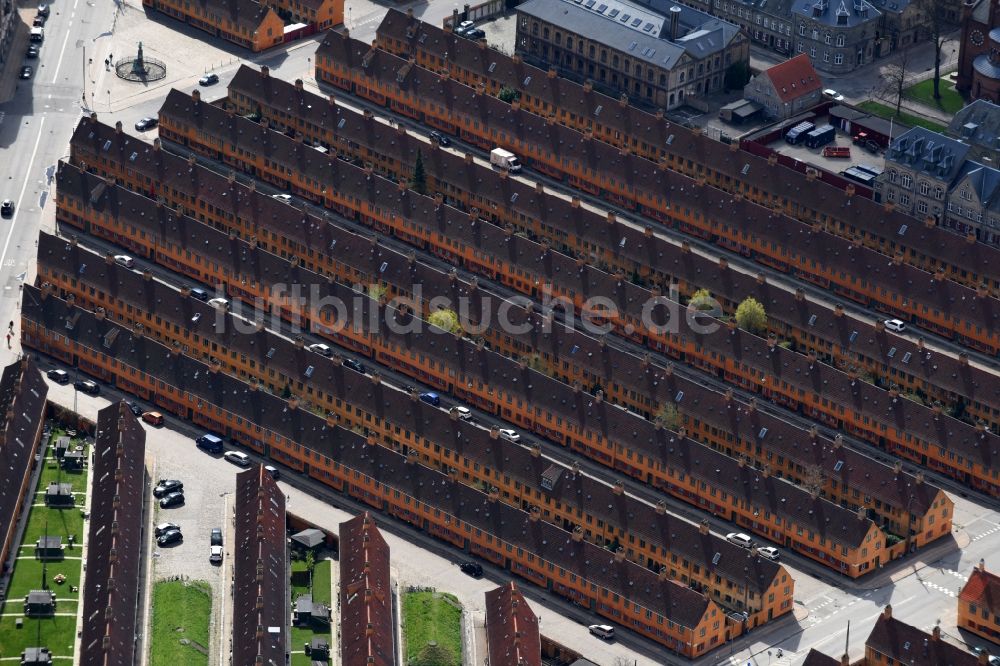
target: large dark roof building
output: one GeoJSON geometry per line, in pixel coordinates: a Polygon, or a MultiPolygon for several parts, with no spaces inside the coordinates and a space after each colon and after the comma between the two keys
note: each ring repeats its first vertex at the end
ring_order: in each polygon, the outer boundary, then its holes
{"type": "Polygon", "coordinates": [[[390,580],[390,557],[389,548],[377,527],[371,514],[366,512],[340,525],[340,564],[341,666],[393,666],[396,662],[394,651],[394,626],[390,580]]]}
{"type": "Polygon", "coordinates": [[[515,583],[512,581],[500,587],[486,592],[486,626],[489,660],[489,666],[541,666],[541,648],[538,618],[528,605],[515,583]]]}
{"type": "Polygon", "coordinates": [[[289,604],[286,534],[285,497],[269,473],[260,465],[237,475],[235,501],[235,542],[231,550],[234,558],[233,591],[232,664],[237,665],[263,664],[270,665],[285,664],[289,648],[289,604]]]}
{"type": "Polygon", "coordinates": [[[83,624],[79,663],[83,666],[131,666],[135,661],[136,622],[142,566],[144,489],[145,485],[145,431],[124,401],[104,408],[98,414],[93,458],[91,498],[85,584],[83,594],[83,624]]]}
{"type": "Polygon", "coordinates": [[[887,605],[875,625],[865,644],[865,656],[867,664],[894,664],[930,666],[977,666],[987,661],[942,639],[939,627],[935,627],[933,633],[930,634],[892,617],[892,607],[887,605]]]}
{"type": "Polygon", "coordinates": [[[19,511],[28,485],[31,467],[43,429],[48,387],[30,356],[26,356],[3,369],[0,381],[0,471],[0,567],[5,564],[15,536],[19,511]]]}

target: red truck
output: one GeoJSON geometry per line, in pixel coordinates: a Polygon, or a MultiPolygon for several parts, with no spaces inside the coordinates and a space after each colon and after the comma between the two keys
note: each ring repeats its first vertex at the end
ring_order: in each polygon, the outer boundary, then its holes
{"type": "Polygon", "coordinates": [[[824,157],[833,158],[851,158],[851,150],[849,146],[827,146],[823,148],[822,153],[824,157]]]}

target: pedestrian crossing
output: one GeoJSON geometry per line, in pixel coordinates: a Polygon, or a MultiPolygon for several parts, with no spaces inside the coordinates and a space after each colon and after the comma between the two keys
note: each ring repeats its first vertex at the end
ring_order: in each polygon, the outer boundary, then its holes
{"type": "Polygon", "coordinates": [[[1000,524],[987,531],[971,538],[971,541],[975,542],[987,537],[1000,531],[1000,524]]]}
{"type": "Polygon", "coordinates": [[[923,581],[924,585],[929,588],[935,590],[944,594],[951,597],[956,597],[957,593],[945,587],[932,582],[927,581],[923,581]]]}

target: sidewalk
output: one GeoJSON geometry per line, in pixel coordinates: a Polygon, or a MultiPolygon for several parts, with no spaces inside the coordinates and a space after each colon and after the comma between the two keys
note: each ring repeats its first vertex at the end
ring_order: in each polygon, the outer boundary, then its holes
{"type": "Polygon", "coordinates": [[[7,57],[2,70],[0,70],[0,104],[5,103],[14,98],[19,80],[20,70],[24,63],[24,54],[27,48],[30,30],[29,25],[33,18],[35,9],[18,8],[18,17],[15,21],[14,34],[7,57]]]}

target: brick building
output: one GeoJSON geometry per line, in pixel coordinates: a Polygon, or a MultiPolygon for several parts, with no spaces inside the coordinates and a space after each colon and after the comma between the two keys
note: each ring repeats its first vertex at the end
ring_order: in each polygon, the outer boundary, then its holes
{"type": "Polygon", "coordinates": [[[274,9],[255,0],[172,0],[143,0],[144,7],[157,10],[176,19],[183,21],[197,28],[255,52],[259,52],[280,44],[284,41],[284,23],[274,9]]]}
{"type": "Polygon", "coordinates": [[[489,666],[542,666],[541,645],[538,618],[531,609],[515,582],[511,581],[501,587],[485,592],[486,614],[485,623],[489,666]]]}
{"type": "Polygon", "coordinates": [[[764,107],[766,115],[773,119],[783,120],[807,110],[822,101],[822,81],[805,54],[799,55],[770,68],[753,77],[744,88],[744,98],[756,102],[764,107]]]}
{"type": "Polygon", "coordinates": [[[393,610],[393,591],[390,579],[390,551],[371,514],[367,512],[339,525],[340,580],[339,584],[340,646],[342,666],[393,666],[397,663],[394,651],[395,636],[393,610]]]}
{"type": "Polygon", "coordinates": [[[1000,105],[1000,4],[995,0],[969,0],[962,5],[961,16],[961,31],[956,89],[974,99],[984,98],[1000,105]]]}
{"type": "Polygon", "coordinates": [[[1000,645],[1000,577],[986,570],[985,563],[982,559],[970,575],[968,580],[959,595],[957,617],[957,626],[1000,645]]]}
{"type": "Polygon", "coordinates": [[[932,633],[928,633],[893,617],[891,605],[887,604],[865,642],[865,666],[917,664],[959,666],[987,666],[988,654],[984,653],[978,657],[943,639],[939,627],[935,626],[932,633]]]}

